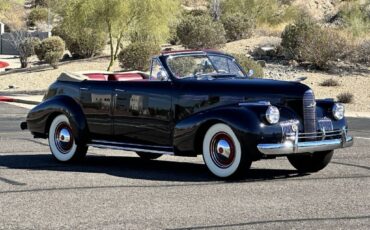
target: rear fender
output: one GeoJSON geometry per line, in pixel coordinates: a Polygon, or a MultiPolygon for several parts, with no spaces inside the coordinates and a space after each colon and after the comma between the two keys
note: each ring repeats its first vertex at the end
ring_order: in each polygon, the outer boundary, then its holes
{"type": "Polygon", "coordinates": [[[83,112],[80,105],[72,98],[65,95],[59,95],[61,96],[56,96],[45,101],[35,107],[28,113],[27,120],[27,124],[30,131],[36,136],[40,137],[47,138],[48,132],[49,127],[53,119],[58,115],[62,114],[66,115],[70,122],[72,129],[73,134],[75,138],[77,144],[85,144],[90,140],[89,135],[88,126],[83,112]]]}

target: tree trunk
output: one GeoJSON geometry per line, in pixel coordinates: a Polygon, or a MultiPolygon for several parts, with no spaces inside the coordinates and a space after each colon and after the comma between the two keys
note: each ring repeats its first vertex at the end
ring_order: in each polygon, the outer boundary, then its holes
{"type": "Polygon", "coordinates": [[[109,65],[107,69],[107,71],[110,71],[114,63],[114,52],[115,54],[114,50],[113,41],[112,29],[110,23],[108,23],[109,41],[110,39],[110,61],[109,65]]]}
{"type": "Polygon", "coordinates": [[[20,57],[21,67],[22,68],[27,68],[28,64],[28,61],[26,57],[20,57]]]}
{"type": "Polygon", "coordinates": [[[118,39],[117,40],[116,48],[114,56],[114,60],[116,60],[118,55],[118,50],[119,52],[120,46],[119,48],[122,39],[123,37],[123,33],[120,33],[120,35],[118,39]]]}

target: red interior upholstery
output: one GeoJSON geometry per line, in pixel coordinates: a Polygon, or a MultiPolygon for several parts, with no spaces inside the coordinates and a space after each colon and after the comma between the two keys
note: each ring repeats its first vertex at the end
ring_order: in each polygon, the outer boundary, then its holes
{"type": "Polygon", "coordinates": [[[107,81],[108,79],[108,75],[103,74],[99,73],[91,73],[87,74],[83,74],[86,76],[90,79],[96,81],[107,81]]]}
{"type": "Polygon", "coordinates": [[[144,80],[144,78],[141,74],[137,73],[117,73],[111,74],[93,73],[89,73],[87,74],[83,74],[86,76],[91,80],[96,81],[131,81],[144,80]]]}
{"type": "Polygon", "coordinates": [[[141,74],[137,73],[120,73],[118,74],[110,75],[109,80],[111,80],[111,76],[116,81],[128,81],[143,80],[143,76],[141,74]]]}

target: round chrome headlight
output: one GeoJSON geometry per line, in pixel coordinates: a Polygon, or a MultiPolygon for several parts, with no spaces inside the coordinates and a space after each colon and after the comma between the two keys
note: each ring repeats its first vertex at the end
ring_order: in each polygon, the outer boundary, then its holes
{"type": "Polygon", "coordinates": [[[279,122],[280,117],[280,113],[277,107],[273,106],[269,106],[267,110],[266,109],[266,113],[265,116],[267,121],[271,124],[275,124],[279,122]]]}
{"type": "Polygon", "coordinates": [[[339,103],[335,103],[332,109],[333,116],[336,120],[340,120],[343,119],[345,111],[345,108],[343,104],[339,103]]]}

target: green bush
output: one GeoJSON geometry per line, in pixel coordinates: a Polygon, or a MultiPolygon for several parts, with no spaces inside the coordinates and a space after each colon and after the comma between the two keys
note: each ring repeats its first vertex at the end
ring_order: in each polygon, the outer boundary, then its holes
{"type": "Polygon", "coordinates": [[[50,0],[34,0],[34,3],[36,7],[39,6],[44,7],[48,7],[50,0]]]}
{"type": "Polygon", "coordinates": [[[225,31],[222,23],[215,21],[214,22],[210,16],[185,16],[181,21],[177,27],[176,33],[181,43],[186,48],[194,49],[209,48],[219,48],[225,45],[226,41],[225,35],[225,31]]]}
{"type": "Polygon", "coordinates": [[[60,26],[55,26],[52,31],[53,36],[58,36],[62,38],[66,43],[66,47],[70,52],[74,58],[87,58],[96,56],[100,54],[103,50],[105,46],[106,42],[106,34],[102,31],[94,29],[85,28],[72,35],[65,32],[60,26]]]}
{"type": "Polygon", "coordinates": [[[233,14],[227,15],[221,19],[221,20],[226,32],[226,37],[228,41],[233,41],[242,39],[247,38],[251,36],[254,28],[255,28],[255,21],[253,17],[248,17],[250,16],[245,14],[239,13],[235,13],[237,14],[233,14]]]}
{"type": "Polygon", "coordinates": [[[303,15],[300,19],[295,21],[295,23],[287,25],[284,30],[281,36],[282,40],[281,44],[288,58],[293,58],[297,60],[301,59],[300,49],[302,46],[307,37],[313,34],[315,35],[317,34],[314,34],[318,27],[319,26],[308,17],[303,15]]]}
{"type": "Polygon", "coordinates": [[[35,54],[35,49],[41,42],[39,38],[33,37],[28,37],[30,38],[26,38],[24,41],[23,40],[19,46],[19,53],[21,65],[21,68],[26,68],[28,65],[28,58],[35,54]]]}
{"type": "Polygon", "coordinates": [[[34,47],[34,51],[39,61],[41,61],[45,60],[45,52],[42,45],[42,42],[40,41],[41,42],[34,47]]]}
{"type": "Polygon", "coordinates": [[[151,43],[145,42],[135,42],[130,44],[126,47],[121,50],[118,56],[118,59],[120,63],[120,66],[126,70],[135,70],[146,71],[149,69],[150,65],[150,60],[152,56],[160,53],[160,49],[159,45],[151,43]]]}
{"type": "Polygon", "coordinates": [[[233,54],[233,55],[237,61],[241,66],[247,73],[251,70],[255,71],[253,77],[263,78],[264,76],[264,72],[262,66],[252,59],[245,56],[241,54],[233,54]]]}
{"type": "Polygon", "coordinates": [[[35,7],[30,13],[28,17],[28,25],[31,26],[35,26],[37,22],[47,22],[48,20],[48,10],[45,8],[39,7],[35,7]]]}
{"type": "Polygon", "coordinates": [[[40,52],[39,54],[42,59],[40,60],[44,60],[48,63],[54,68],[58,68],[58,64],[59,60],[63,56],[65,49],[65,43],[60,37],[54,36],[51,37],[46,39],[42,41],[41,46],[40,46],[38,51],[40,52]]]}

